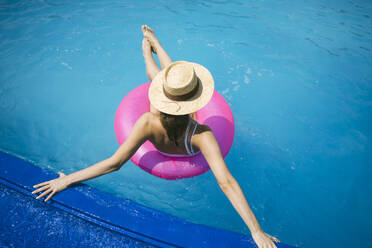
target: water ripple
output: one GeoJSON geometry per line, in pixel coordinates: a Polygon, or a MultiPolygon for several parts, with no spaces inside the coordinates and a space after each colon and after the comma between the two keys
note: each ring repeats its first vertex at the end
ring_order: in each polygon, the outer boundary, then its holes
{"type": "Polygon", "coordinates": [[[220,12],[216,12],[212,13],[213,15],[222,16],[223,16],[235,18],[239,18],[248,19],[252,18],[251,16],[239,15],[230,13],[220,12]]]}
{"type": "Polygon", "coordinates": [[[216,24],[203,25],[192,23],[188,23],[191,24],[193,27],[198,28],[207,29],[211,28],[222,29],[232,29],[237,30],[237,28],[233,26],[218,25],[216,24]]]}
{"type": "Polygon", "coordinates": [[[304,39],[307,40],[311,43],[318,48],[319,48],[325,51],[329,54],[333,56],[335,56],[339,57],[339,55],[335,53],[334,53],[328,49],[319,45],[318,43],[311,39],[307,37],[304,39]]]}

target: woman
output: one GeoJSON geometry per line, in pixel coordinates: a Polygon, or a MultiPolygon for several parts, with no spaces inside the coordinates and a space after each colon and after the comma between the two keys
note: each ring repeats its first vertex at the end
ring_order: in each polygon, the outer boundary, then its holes
{"type": "Polygon", "coordinates": [[[194,120],[196,111],[203,107],[212,97],[214,84],[212,76],[207,69],[198,64],[181,61],[173,63],[155,36],[153,31],[145,24],[142,28],[144,38],[142,44],[143,54],[145,61],[147,75],[152,82],[149,90],[150,112],[143,114],[136,122],[128,138],[111,157],[87,168],[68,175],[59,172],[59,178],[35,185],[34,188],[39,188],[31,193],[43,192],[36,198],[38,199],[49,194],[45,201],[49,200],[52,196],[73,184],[97,177],[120,169],[123,165],[147,139],[160,151],[168,156],[187,156],[202,152],[217,180],[218,184],[249,228],[254,240],[260,248],[271,248],[276,247],[273,241],[279,242],[278,239],[263,232],[248,204],[244,195],[238,183],[230,173],[225,163],[218,144],[210,128],[206,125],[200,125],[194,120]],[[152,52],[157,53],[163,71],[159,69],[153,57],[152,52]]]}

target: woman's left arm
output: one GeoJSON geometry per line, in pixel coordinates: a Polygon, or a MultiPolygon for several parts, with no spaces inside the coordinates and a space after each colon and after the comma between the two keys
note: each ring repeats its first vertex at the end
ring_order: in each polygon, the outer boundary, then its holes
{"type": "Polygon", "coordinates": [[[203,154],[221,189],[248,227],[251,232],[253,238],[259,248],[277,248],[273,241],[278,242],[280,241],[276,238],[263,232],[253,212],[250,207],[240,186],[227,167],[216,139],[211,130],[205,131],[194,138],[194,141],[203,154]]]}
{"type": "Polygon", "coordinates": [[[51,194],[44,200],[47,201],[56,193],[65,189],[72,184],[84,181],[104,175],[120,169],[121,167],[136,151],[149,137],[151,133],[150,123],[151,113],[146,113],[140,117],[135,124],[130,134],[126,140],[111,157],[106,159],[91,166],[68,175],[60,174],[59,178],[44,182],[33,186],[34,188],[41,187],[31,193],[44,192],[38,196],[37,199],[42,197],[49,193],[51,194]]]}

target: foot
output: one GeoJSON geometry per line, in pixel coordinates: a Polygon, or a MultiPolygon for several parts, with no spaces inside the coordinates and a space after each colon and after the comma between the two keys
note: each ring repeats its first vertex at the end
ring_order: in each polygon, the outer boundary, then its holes
{"type": "Polygon", "coordinates": [[[151,45],[151,47],[152,51],[156,54],[157,53],[156,49],[156,45],[158,41],[154,34],[153,30],[149,27],[146,25],[142,25],[141,27],[143,34],[144,37],[148,39],[151,45]]]}
{"type": "Polygon", "coordinates": [[[151,55],[151,46],[150,42],[147,38],[143,38],[142,44],[143,54],[144,56],[151,55]]]}

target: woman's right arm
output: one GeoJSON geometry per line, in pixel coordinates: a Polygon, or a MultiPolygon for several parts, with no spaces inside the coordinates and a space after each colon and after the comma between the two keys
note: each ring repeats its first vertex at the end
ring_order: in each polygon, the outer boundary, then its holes
{"type": "Polygon", "coordinates": [[[259,248],[264,247],[272,248],[276,247],[272,240],[279,242],[279,240],[263,232],[242,191],[238,183],[231,174],[226,165],[217,141],[211,130],[205,131],[195,136],[194,141],[195,145],[198,146],[208,163],[221,189],[230,201],[235,209],[246,224],[251,232],[252,236],[259,248]]]}
{"type": "Polygon", "coordinates": [[[137,121],[132,129],[130,134],[123,144],[120,146],[112,156],[91,166],[67,175],[63,175],[56,179],[40,183],[34,186],[34,188],[40,188],[32,192],[34,194],[42,192],[37,198],[38,199],[50,193],[48,197],[44,200],[47,201],[55,194],[65,189],[71,185],[77,183],[91,179],[116,171],[120,169],[121,167],[151,135],[151,129],[150,125],[152,113],[144,113],[137,121]]]}
{"type": "Polygon", "coordinates": [[[149,138],[151,131],[150,125],[151,113],[145,113],[137,120],[130,133],[128,137],[125,141],[115,152],[112,156],[92,166],[79,171],[73,173],[66,176],[69,185],[77,183],[91,179],[111,172],[119,170],[124,163],[126,163],[142,144],[149,138]]]}

